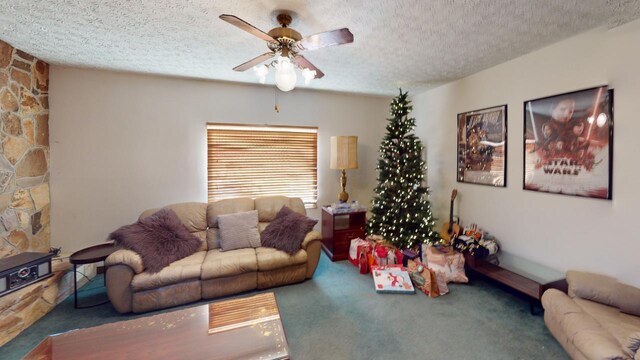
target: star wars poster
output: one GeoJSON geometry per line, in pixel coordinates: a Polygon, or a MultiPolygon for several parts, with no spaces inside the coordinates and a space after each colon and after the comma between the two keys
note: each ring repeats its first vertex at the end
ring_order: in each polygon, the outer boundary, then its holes
{"type": "Polygon", "coordinates": [[[458,114],[458,155],[457,182],[473,183],[501,187],[506,186],[506,123],[507,105],[458,114]]]}
{"type": "Polygon", "coordinates": [[[524,189],[537,191],[606,199],[611,199],[611,187],[613,136],[613,91],[606,86],[589,89],[524,102],[524,189]]]}

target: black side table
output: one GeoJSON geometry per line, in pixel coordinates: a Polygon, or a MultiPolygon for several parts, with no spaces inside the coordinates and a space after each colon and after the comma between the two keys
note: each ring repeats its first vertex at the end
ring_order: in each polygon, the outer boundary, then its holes
{"type": "MultiPolygon", "coordinates": [[[[78,306],[77,273],[77,265],[95,263],[103,261],[111,254],[121,248],[111,242],[88,247],[77,251],[72,254],[69,259],[70,263],[74,265],[74,307],[77,309],[88,308],[104,304],[108,302],[108,300],[101,303],[80,307],[78,306]]],[[[106,286],[106,271],[104,277],[104,282],[106,286]]]]}

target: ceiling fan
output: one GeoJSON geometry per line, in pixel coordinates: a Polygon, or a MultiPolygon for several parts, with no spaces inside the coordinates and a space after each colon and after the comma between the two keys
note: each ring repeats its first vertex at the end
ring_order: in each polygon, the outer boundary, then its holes
{"type": "Polygon", "coordinates": [[[271,51],[258,56],[232,69],[241,72],[253,68],[261,83],[265,82],[270,66],[274,67],[276,71],[276,86],[283,91],[289,91],[293,89],[297,80],[296,67],[300,69],[307,85],[314,78],[321,79],[325,74],[299,53],[309,50],[314,50],[329,46],[353,43],[353,35],[348,28],[344,28],[320,33],[303,38],[300,33],[289,27],[293,18],[289,14],[282,11],[276,18],[281,27],[277,27],[266,33],[243,20],[233,15],[224,14],[220,15],[221,19],[267,42],[267,46],[271,51]],[[277,60],[263,66],[256,66],[274,57],[277,60]]]}

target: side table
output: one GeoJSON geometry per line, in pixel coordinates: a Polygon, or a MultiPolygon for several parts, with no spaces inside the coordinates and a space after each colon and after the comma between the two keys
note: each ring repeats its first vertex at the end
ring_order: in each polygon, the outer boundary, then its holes
{"type": "MultiPolygon", "coordinates": [[[[104,304],[108,302],[108,300],[103,302],[87,306],[78,307],[77,270],[77,266],[79,265],[95,263],[103,261],[112,253],[120,249],[121,248],[113,243],[105,243],[88,247],[77,251],[72,254],[69,259],[70,263],[74,265],[74,307],[77,309],[88,308],[104,304]]],[[[104,277],[104,282],[106,286],[106,271],[104,277]]]]}
{"type": "Polygon", "coordinates": [[[322,207],[322,249],[332,261],[344,260],[348,260],[350,243],[353,238],[365,238],[366,210],[356,210],[343,213],[334,213],[327,207],[322,207]]]}

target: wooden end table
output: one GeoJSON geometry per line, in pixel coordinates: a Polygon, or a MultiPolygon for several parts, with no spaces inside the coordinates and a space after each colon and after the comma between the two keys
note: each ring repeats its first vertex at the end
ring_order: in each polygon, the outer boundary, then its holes
{"type": "Polygon", "coordinates": [[[351,240],[357,238],[365,239],[366,209],[350,210],[347,212],[333,212],[326,206],[322,208],[322,223],[321,227],[322,235],[322,241],[321,248],[332,261],[347,260],[349,256],[349,249],[351,240]]]}
{"type": "MultiPolygon", "coordinates": [[[[88,247],[77,251],[72,254],[69,259],[70,263],[73,264],[74,278],[74,306],[76,309],[80,309],[93,307],[107,303],[109,300],[99,303],[80,307],[78,304],[77,273],[77,266],[79,265],[95,263],[103,261],[112,253],[120,249],[120,247],[111,242],[106,243],[88,247]]],[[[104,283],[106,286],[106,271],[104,277],[104,283]]]]}

